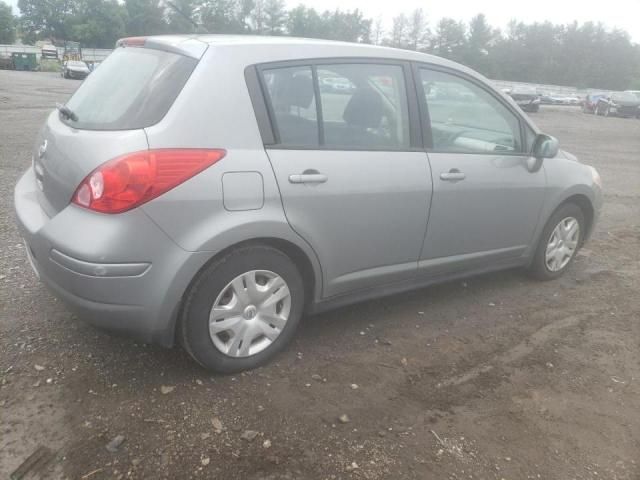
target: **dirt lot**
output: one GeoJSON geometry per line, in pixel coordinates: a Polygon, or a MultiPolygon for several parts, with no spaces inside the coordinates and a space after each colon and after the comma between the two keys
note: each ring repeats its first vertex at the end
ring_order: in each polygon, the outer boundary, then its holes
{"type": "Polygon", "coordinates": [[[543,108],[534,118],[543,129],[560,138],[561,145],[600,170],[606,188],[606,205],[595,235],[564,279],[538,284],[516,271],[482,276],[362,304],[307,319],[293,344],[270,365],[244,375],[215,377],[194,364],[180,349],[165,350],[102,334],[76,319],[37,282],[27,263],[13,219],[11,191],[20,174],[29,164],[32,139],[55,101],[63,101],[79,84],[51,74],[0,72],[0,460],[0,478],[4,478],[41,444],[57,453],[41,473],[42,478],[70,478],[371,479],[640,479],[640,121],[587,116],[572,108],[543,108]],[[104,448],[118,434],[126,438],[115,454],[104,448]],[[242,439],[247,429],[258,433],[252,440],[242,439]],[[349,415],[347,424],[337,421],[341,414],[349,415]]]}

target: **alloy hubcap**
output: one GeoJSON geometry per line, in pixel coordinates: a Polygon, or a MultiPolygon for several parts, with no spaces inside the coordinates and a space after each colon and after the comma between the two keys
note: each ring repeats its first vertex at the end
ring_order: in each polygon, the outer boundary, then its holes
{"type": "Polygon", "coordinates": [[[569,262],[575,253],[577,248],[580,235],[580,226],[577,220],[573,217],[567,217],[561,220],[551,233],[547,245],[545,255],[545,263],[548,270],[555,272],[563,269],[569,262]]]}
{"type": "Polygon", "coordinates": [[[275,273],[267,270],[252,270],[238,276],[226,285],[214,302],[209,315],[209,333],[214,346],[221,352],[232,357],[246,357],[257,354],[271,345],[283,330],[289,317],[291,306],[291,297],[289,289],[284,279],[275,273]]]}

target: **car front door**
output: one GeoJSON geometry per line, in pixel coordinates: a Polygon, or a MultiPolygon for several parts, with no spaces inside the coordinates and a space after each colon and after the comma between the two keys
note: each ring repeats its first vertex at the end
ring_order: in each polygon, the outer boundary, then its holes
{"type": "Polygon", "coordinates": [[[433,173],[433,196],[428,228],[419,263],[419,271],[435,274],[484,267],[497,267],[520,260],[531,244],[543,202],[546,183],[543,168],[532,169],[530,155],[534,134],[516,112],[501,98],[480,82],[461,74],[436,67],[419,67],[416,73],[426,132],[429,159],[433,173]]]}
{"type": "Polygon", "coordinates": [[[329,297],[380,284],[409,278],[415,274],[426,227],[431,197],[431,174],[426,154],[419,149],[420,134],[415,92],[407,81],[411,73],[408,65],[397,63],[333,62],[268,65],[258,68],[274,134],[274,144],[265,146],[279,186],[286,216],[292,228],[312,246],[321,263],[323,276],[323,297],[329,297]]]}

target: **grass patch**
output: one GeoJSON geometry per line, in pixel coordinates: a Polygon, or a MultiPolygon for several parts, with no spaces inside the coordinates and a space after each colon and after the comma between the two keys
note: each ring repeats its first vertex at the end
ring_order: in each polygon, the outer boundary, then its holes
{"type": "Polygon", "coordinates": [[[40,71],[47,72],[61,72],[62,68],[60,63],[56,60],[50,59],[41,59],[40,64],[40,71]]]}

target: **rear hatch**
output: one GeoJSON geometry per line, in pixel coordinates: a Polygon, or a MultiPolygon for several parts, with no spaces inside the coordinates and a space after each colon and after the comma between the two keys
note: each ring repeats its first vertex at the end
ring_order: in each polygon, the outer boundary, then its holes
{"type": "Polygon", "coordinates": [[[128,44],[126,40],[120,42],[112,54],[83,83],[69,100],[62,111],[54,111],[47,120],[36,141],[33,156],[34,169],[38,186],[40,203],[47,214],[52,217],[69,204],[74,192],[83,179],[97,167],[107,161],[125,154],[148,149],[148,143],[144,129],[161,121],[183,88],[206,48],[206,44],[200,42],[196,49],[193,40],[183,39],[186,48],[180,48],[179,38],[153,39],[148,40],[138,39],[128,44]]]}

